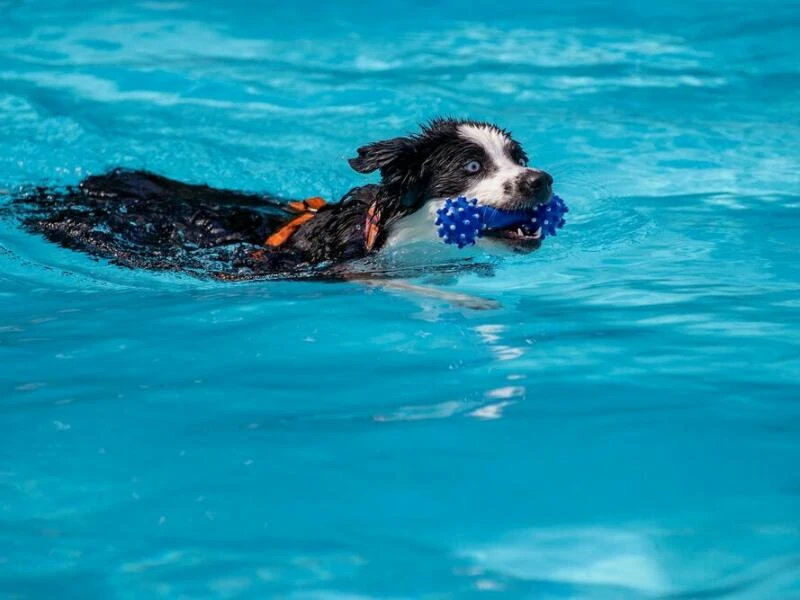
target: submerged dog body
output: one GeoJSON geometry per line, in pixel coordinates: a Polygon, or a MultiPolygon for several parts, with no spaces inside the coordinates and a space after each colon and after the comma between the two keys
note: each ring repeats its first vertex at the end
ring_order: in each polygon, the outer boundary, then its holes
{"type": "MultiPolygon", "coordinates": [[[[503,210],[515,210],[547,202],[552,194],[552,179],[547,173],[527,167],[527,155],[509,133],[493,125],[468,120],[438,119],[422,127],[421,133],[363,145],[349,164],[359,173],[380,172],[381,182],[353,188],[339,202],[330,204],[287,202],[274,197],[237,192],[183,183],[143,171],[117,170],[85,179],[76,187],[60,192],[39,188],[15,200],[23,208],[23,226],[65,247],[81,250],[129,267],[175,270],[232,278],[321,276],[387,246],[423,239],[435,239],[433,212],[446,197],[466,196],[503,210]]],[[[530,250],[537,248],[541,237],[516,230],[487,230],[487,235],[517,249],[530,250]]]]}

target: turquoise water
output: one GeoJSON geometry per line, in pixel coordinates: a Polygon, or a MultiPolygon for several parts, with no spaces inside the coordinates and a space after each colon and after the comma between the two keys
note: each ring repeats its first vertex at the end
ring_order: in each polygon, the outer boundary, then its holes
{"type": "Polygon", "coordinates": [[[419,121],[442,113],[492,120],[512,129],[570,204],[570,222],[538,252],[502,261],[493,278],[468,275],[437,283],[445,290],[497,300],[500,308],[476,312],[434,299],[347,284],[283,283],[221,284],[117,268],[48,244],[0,220],[0,598],[227,598],[722,598],[787,599],[800,597],[800,53],[800,5],[790,2],[617,2],[416,2],[261,5],[156,1],[130,3],[0,0],[0,190],[41,182],[67,184],[111,166],[145,167],[181,179],[292,196],[336,195],[363,181],[345,162],[359,144],[409,131],[419,121]]]}

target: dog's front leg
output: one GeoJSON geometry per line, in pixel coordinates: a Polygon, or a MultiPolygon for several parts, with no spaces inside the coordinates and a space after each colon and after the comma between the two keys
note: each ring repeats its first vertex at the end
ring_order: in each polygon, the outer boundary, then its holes
{"type": "Polygon", "coordinates": [[[357,281],[362,284],[387,290],[401,292],[444,301],[458,306],[475,310],[488,310],[500,308],[500,303],[491,299],[456,292],[452,292],[429,286],[414,284],[403,280],[358,278],[354,278],[350,281],[357,281]]]}

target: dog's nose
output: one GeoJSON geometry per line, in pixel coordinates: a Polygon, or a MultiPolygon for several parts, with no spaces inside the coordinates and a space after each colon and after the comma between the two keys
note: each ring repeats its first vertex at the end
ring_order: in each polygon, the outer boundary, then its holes
{"type": "Polygon", "coordinates": [[[521,176],[518,185],[520,194],[526,197],[533,198],[539,202],[548,202],[552,194],[552,190],[553,178],[546,172],[531,169],[521,176]]]}

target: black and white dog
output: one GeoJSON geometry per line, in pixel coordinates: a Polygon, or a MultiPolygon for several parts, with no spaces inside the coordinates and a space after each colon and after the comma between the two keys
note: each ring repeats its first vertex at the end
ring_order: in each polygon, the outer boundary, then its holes
{"type": "MultiPolygon", "coordinates": [[[[264,277],[327,277],[330,272],[346,273],[346,265],[389,246],[398,246],[413,240],[436,239],[435,212],[445,198],[463,196],[500,209],[514,210],[548,202],[551,197],[553,179],[545,172],[529,167],[526,153],[507,131],[489,123],[438,118],[423,126],[419,133],[369,144],[358,149],[358,156],[348,162],[358,173],[380,172],[381,182],[353,188],[339,202],[326,204],[319,198],[291,202],[268,196],[237,192],[178,182],[148,172],[118,169],[102,175],[88,177],[76,187],[61,192],[39,187],[14,200],[23,210],[24,227],[52,241],[129,267],[183,271],[229,279],[246,279],[264,277]]],[[[522,252],[539,247],[541,234],[526,235],[520,230],[487,230],[487,238],[522,252]]]]}

